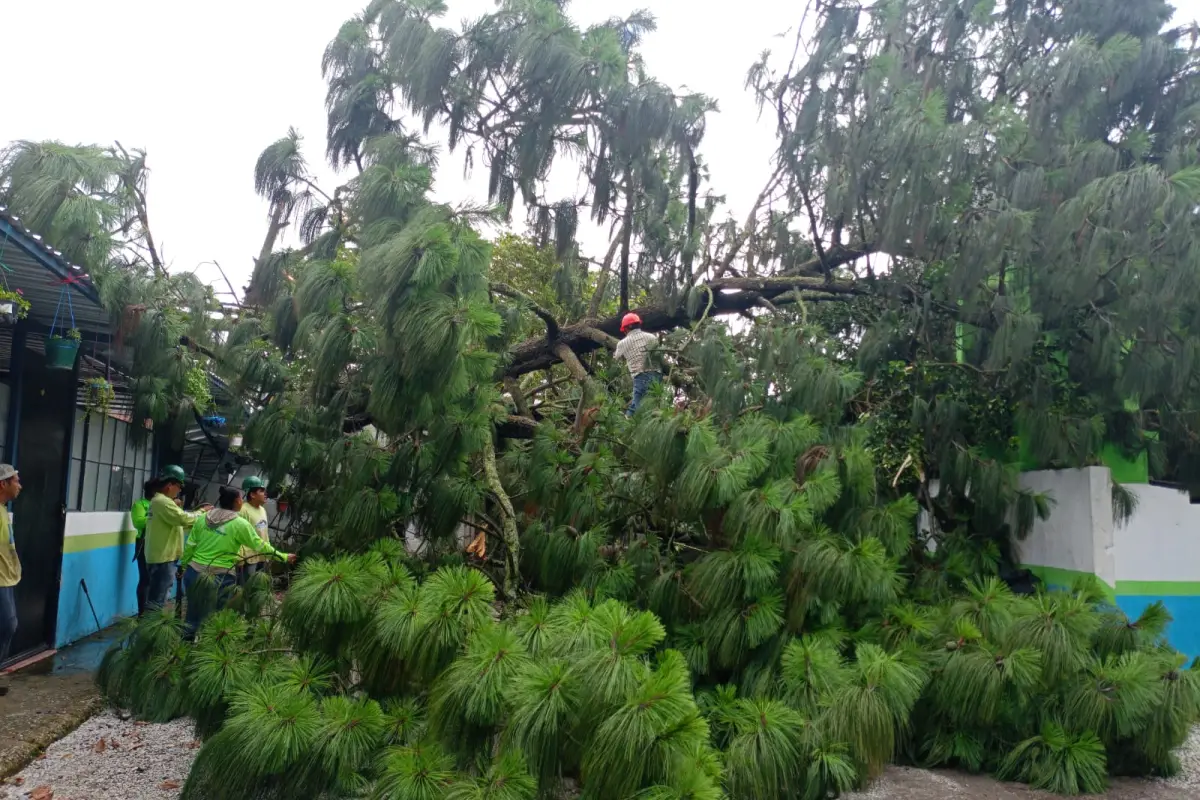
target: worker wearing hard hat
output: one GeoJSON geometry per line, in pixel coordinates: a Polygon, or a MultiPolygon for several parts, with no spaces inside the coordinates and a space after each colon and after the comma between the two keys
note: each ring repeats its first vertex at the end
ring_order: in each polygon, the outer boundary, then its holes
{"type": "Polygon", "coordinates": [[[661,381],[661,373],[650,368],[647,353],[658,345],[657,336],[642,329],[642,320],[637,313],[626,313],[622,319],[620,329],[624,337],[616,346],[613,356],[615,360],[625,360],[633,382],[632,400],[626,412],[626,416],[632,416],[653,384],[661,381]]]}
{"type": "Polygon", "coordinates": [[[244,548],[280,561],[295,562],[295,556],[275,550],[271,545],[259,538],[251,524],[239,514],[244,505],[241,493],[237,488],[225,486],[220,488],[218,506],[197,518],[194,524],[181,560],[184,570],[183,583],[188,599],[186,606],[186,624],[189,637],[193,635],[205,617],[214,610],[211,596],[206,598],[191,588],[204,576],[216,585],[217,606],[224,605],[236,583],[237,568],[244,548]]]}
{"type": "Polygon", "coordinates": [[[149,571],[145,551],[145,536],[150,504],[159,490],[160,482],[158,478],[152,478],[145,482],[143,496],[134,502],[130,511],[131,521],[136,531],[135,551],[133,560],[138,564],[138,581],[136,593],[138,616],[142,616],[146,610],[149,590],[149,571]]]}
{"type": "MultiPolygon", "coordinates": [[[[251,524],[259,538],[265,543],[270,545],[268,517],[266,509],[266,482],[258,476],[247,476],[242,483],[242,491],[244,495],[244,501],[238,514],[251,524]]],[[[243,547],[241,553],[241,565],[238,576],[239,583],[245,583],[252,576],[266,567],[266,562],[272,559],[269,554],[262,554],[251,548],[243,547]]]]}
{"type": "Polygon", "coordinates": [[[182,491],[187,476],[180,466],[170,465],[163,468],[159,478],[158,490],[150,503],[146,518],[145,553],[149,578],[147,607],[162,607],[166,602],[176,571],[179,559],[183,552],[186,532],[195,522],[198,515],[184,511],[174,502],[182,491]]]}

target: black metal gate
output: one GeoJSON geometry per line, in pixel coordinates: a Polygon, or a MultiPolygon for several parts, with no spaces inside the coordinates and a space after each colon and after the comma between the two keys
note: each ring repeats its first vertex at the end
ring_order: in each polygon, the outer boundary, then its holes
{"type": "Polygon", "coordinates": [[[13,656],[54,647],[64,538],[66,475],[76,396],[76,370],[47,369],[41,354],[25,349],[13,362],[13,367],[22,373],[20,392],[14,391],[9,402],[20,403],[18,427],[7,434],[17,442],[16,463],[23,488],[20,497],[13,503],[14,535],[22,567],[22,578],[16,593],[19,626],[11,651],[13,656]]]}

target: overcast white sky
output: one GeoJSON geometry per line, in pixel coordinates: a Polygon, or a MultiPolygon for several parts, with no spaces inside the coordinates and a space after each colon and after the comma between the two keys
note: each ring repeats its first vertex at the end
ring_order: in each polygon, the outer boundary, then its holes
{"type": "MultiPolygon", "coordinates": [[[[213,0],[199,5],[160,0],[63,0],[27,3],[0,0],[3,16],[3,56],[8,68],[0,126],[0,144],[17,139],[56,139],[71,144],[120,142],[149,151],[151,225],[173,270],[190,270],[207,261],[218,260],[239,290],[247,280],[265,231],[267,207],[253,192],[253,164],[262,149],[294,126],[304,135],[308,160],[327,187],[336,182],[324,159],[325,87],[320,75],[320,55],[341,24],[365,6],[367,0],[213,0]]],[[[695,0],[575,0],[569,10],[582,26],[647,7],[660,23],[642,49],[650,72],[672,86],[703,92],[717,99],[721,111],[710,119],[703,150],[712,170],[712,190],[725,193],[734,212],[742,215],[765,181],[775,141],[770,121],[759,122],[753,98],[742,88],[746,71],[764,48],[782,50],[791,44],[776,37],[798,24],[804,1],[742,0],[706,14],[695,0]]],[[[439,198],[453,202],[486,200],[486,170],[464,180],[459,160],[444,158],[436,189],[439,198]]],[[[494,9],[493,0],[447,0],[451,25],[494,9]]],[[[1176,19],[1196,19],[1200,0],[1178,0],[1176,19]]],[[[208,282],[220,281],[214,268],[202,265],[197,272],[208,282]]]]}

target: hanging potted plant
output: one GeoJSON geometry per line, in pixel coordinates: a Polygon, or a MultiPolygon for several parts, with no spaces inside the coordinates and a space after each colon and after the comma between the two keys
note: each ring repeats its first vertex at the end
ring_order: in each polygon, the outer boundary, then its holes
{"type": "Polygon", "coordinates": [[[29,312],[30,304],[22,295],[20,290],[11,291],[7,289],[0,289],[0,325],[10,326],[15,324],[17,320],[25,318],[29,312]]]}
{"type": "Polygon", "coordinates": [[[97,410],[107,417],[111,408],[111,404],[115,398],[115,392],[111,383],[103,378],[92,378],[85,383],[85,410],[89,413],[97,410]]]}
{"type": "Polygon", "coordinates": [[[72,299],[68,284],[64,280],[50,329],[50,333],[45,342],[46,366],[51,369],[73,369],[80,347],[81,335],[75,324],[72,299]],[[69,328],[65,323],[69,318],[69,328]],[[61,317],[63,324],[59,322],[61,317]]]}
{"type": "Polygon", "coordinates": [[[81,335],[78,329],[71,328],[56,334],[52,333],[46,340],[45,347],[47,368],[55,369],[73,369],[80,347],[81,335]]]}

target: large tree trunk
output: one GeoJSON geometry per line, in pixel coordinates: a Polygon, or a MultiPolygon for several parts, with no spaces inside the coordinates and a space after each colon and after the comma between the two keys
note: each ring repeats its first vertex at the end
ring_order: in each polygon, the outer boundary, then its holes
{"type": "Polygon", "coordinates": [[[278,237],[287,223],[287,205],[281,202],[277,202],[273,205],[269,225],[258,257],[255,262],[255,269],[252,275],[246,295],[245,304],[249,306],[261,305],[266,299],[258,297],[256,287],[262,286],[262,278],[256,274],[264,266],[274,250],[278,237]]]}
{"type": "MultiPolygon", "coordinates": [[[[799,274],[792,276],[753,278],[727,278],[706,284],[712,293],[712,307],[707,309],[710,316],[746,312],[774,300],[776,306],[792,301],[794,291],[799,290],[805,302],[838,299],[865,291],[867,287],[855,282],[829,281],[811,274],[799,274]]],[[[539,369],[545,369],[563,360],[560,348],[565,347],[575,358],[601,347],[610,346],[619,331],[622,313],[606,319],[586,319],[560,328],[553,343],[541,336],[512,346],[508,352],[509,359],[500,376],[517,377],[539,369]]],[[[669,308],[653,306],[635,309],[642,319],[642,328],[652,332],[670,330],[693,323],[706,309],[698,309],[695,316],[688,314],[684,305],[669,308]]],[[[871,249],[870,245],[854,249],[846,248],[827,254],[825,266],[844,264],[859,258],[871,249]]],[[[810,273],[823,267],[819,258],[798,266],[795,272],[810,273]]]]}

